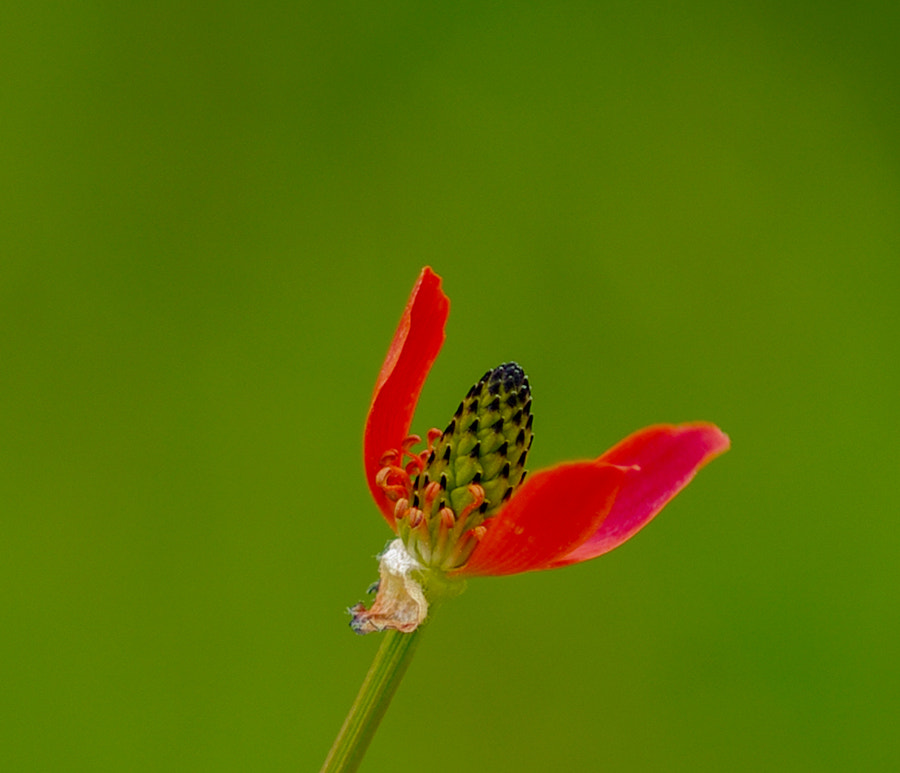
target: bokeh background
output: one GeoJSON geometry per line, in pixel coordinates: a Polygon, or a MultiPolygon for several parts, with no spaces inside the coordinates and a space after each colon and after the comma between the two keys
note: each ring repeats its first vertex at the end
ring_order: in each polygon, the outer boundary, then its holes
{"type": "Polygon", "coordinates": [[[895,3],[531,3],[218,4],[10,3],[3,12],[0,83],[0,769],[12,771],[317,770],[379,644],[351,634],[344,608],[364,598],[389,531],[370,501],[361,471],[361,432],[373,384],[403,304],[422,265],[433,265],[452,300],[447,342],[422,395],[415,427],[443,426],[467,389],[488,367],[516,358],[531,376],[536,412],[532,468],[597,454],[636,428],[660,421],[714,420],[732,436],[733,451],[710,465],[647,530],[603,559],[560,571],[475,582],[435,618],[363,766],[363,771],[898,770],[898,524],[900,345],[900,7],[895,3]]]}

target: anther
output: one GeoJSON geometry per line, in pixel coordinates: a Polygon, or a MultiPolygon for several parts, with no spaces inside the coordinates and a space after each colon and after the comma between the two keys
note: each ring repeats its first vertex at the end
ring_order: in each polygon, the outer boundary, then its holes
{"type": "Polygon", "coordinates": [[[392,501],[396,501],[400,497],[408,493],[410,489],[410,481],[409,476],[406,471],[401,468],[392,466],[387,466],[382,468],[376,473],[375,482],[382,490],[387,498],[392,501]]]}
{"type": "Polygon", "coordinates": [[[384,453],[379,462],[383,467],[396,466],[400,462],[401,453],[398,449],[393,449],[384,453]]]}
{"type": "Polygon", "coordinates": [[[385,466],[380,469],[376,474],[375,479],[376,484],[383,489],[388,483],[388,478],[393,468],[389,466],[385,466]]]}
{"type": "Polygon", "coordinates": [[[463,509],[459,516],[459,521],[464,521],[471,513],[480,508],[485,499],[485,493],[483,487],[477,484],[470,484],[467,488],[469,493],[473,496],[473,501],[463,509]]]}
{"type": "Polygon", "coordinates": [[[400,520],[406,515],[409,508],[409,503],[407,499],[403,498],[397,500],[394,511],[394,516],[396,520],[400,520]]]}
{"type": "Polygon", "coordinates": [[[401,447],[403,451],[408,453],[410,448],[415,445],[421,442],[421,437],[417,435],[410,435],[405,438],[401,443],[401,447]]]}
{"type": "Polygon", "coordinates": [[[434,501],[440,493],[442,489],[440,483],[434,481],[426,485],[424,494],[425,496],[425,502],[426,508],[430,508],[434,501]]]}

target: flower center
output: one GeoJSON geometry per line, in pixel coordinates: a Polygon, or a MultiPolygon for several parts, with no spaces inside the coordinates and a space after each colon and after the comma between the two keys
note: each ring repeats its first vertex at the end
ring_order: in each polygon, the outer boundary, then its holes
{"type": "Polygon", "coordinates": [[[389,499],[396,502],[394,514],[398,534],[411,555],[428,567],[449,571],[464,565],[488,527],[490,520],[511,497],[526,476],[525,463],[533,438],[530,385],[521,367],[515,363],[505,363],[487,372],[469,391],[444,431],[433,429],[427,433],[426,450],[417,453],[410,449],[422,440],[417,435],[406,438],[401,449],[389,450],[382,458],[384,466],[375,479],[389,499]]]}

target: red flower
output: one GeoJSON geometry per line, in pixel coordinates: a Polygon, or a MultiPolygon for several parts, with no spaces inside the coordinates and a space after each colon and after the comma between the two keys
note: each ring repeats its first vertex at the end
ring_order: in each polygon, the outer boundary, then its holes
{"type": "Polygon", "coordinates": [[[400,536],[383,555],[379,594],[371,610],[356,606],[353,627],[361,633],[389,627],[412,631],[425,617],[428,595],[441,593],[449,582],[470,576],[504,575],[559,567],[597,557],[620,545],[646,525],[692,478],[703,465],[729,448],[729,438],[712,424],[656,425],[636,432],[594,460],[570,462],[536,472],[525,481],[524,462],[531,442],[530,388],[521,368],[510,362],[486,374],[463,401],[446,430],[429,430],[425,451],[410,450],[421,439],[408,435],[417,400],[427,375],[443,343],[450,302],[440,288],[440,277],[426,266],[416,282],[378,378],[365,428],[364,456],[367,481],[375,501],[391,528],[400,536]]]}

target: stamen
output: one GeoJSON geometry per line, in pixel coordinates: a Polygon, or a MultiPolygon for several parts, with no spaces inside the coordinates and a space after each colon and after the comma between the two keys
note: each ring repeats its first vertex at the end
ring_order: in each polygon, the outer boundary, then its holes
{"type": "Polygon", "coordinates": [[[435,428],[430,428],[427,434],[427,450],[432,453],[433,447],[435,441],[439,439],[443,435],[443,431],[439,429],[435,428]]]}
{"type": "Polygon", "coordinates": [[[437,537],[432,556],[436,563],[443,563],[443,557],[447,547],[451,532],[456,523],[455,515],[451,509],[443,506],[439,512],[439,522],[437,532],[437,537]]]}
{"type": "Polygon", "coordinates": [[[463,509],[459,516],[459,523],[465,522],[469,515],[480,508],[485,499],[485,494],[484,489],[481,485],[475,484],[470,484],[467,488],[469,492],[474,498],[472,502],[463,509]]]}
{"type": "Polygon", "coordinates": [[[410,530],[416,533],[411,535],[411,545],[417,551],[423,562],[427,565],[432,563],[433,554],[430,536],[429,520],[422,510],[414,507],[410,511],[410,517],[409,522],[410,530]]]}
{"type": "Polygon", "coordinates": [[[400,462],[401,453],[398,449],[394,449],[385,452],[380,459],[379,462],[382,466],[396,466],[400,462]]]}
{"type": "Polygon", "coordinates": [[[480,525],[465,532],[457,542],[453,549],[448,556],[442,563],[441,568],[445,571],[447,571],[461,567],[467,562],[472,553],[486,533],[487,529],[484,525],[480,525]]]}
{"type": "Polygon", "coordinates": [[[435,500],[440,494],[442,490],[440,482],[432,481],[425,487],[424,496],[426,510],[430,510],[435,500]]]}
{"type": "Polygon", "coordinates": [[[407,498],[402,498],[397,500],[394,511],[394,516],[395,520],[400,520],[405,517],[409,509],[409,502],[407,498]]]}
{"type": "Polygon", "coordinates": [[[398,497],[400,497],[409,492],[408,487],[399,485],[394,486],[382,486],[382,489],[386,497],[389,501],[396,501],[398,497]]]}
{"type": "Polygon", "coordinates": [[[392,466],[385,466],[376,473],[375,482],[383,491],[386,497],[392,501],[396,501],[400,496],[407,495],[411,488],[410,479],[408,473],[400,467],[392,466]]]}
{"type": "Polygon", "coordinates": [[[441,529],[450,529],[456,524],[456,517],[453,511],[448,507],[442,507],[439,513],[441,529]]]}
{"type": "Polygon", "coordinates": [[[405,438],[401,443],[401,447],[404,452],[409,453],[412,446],[419,444],[421,441],[421,437],[417,435],[410,435],[405,438]]]}

